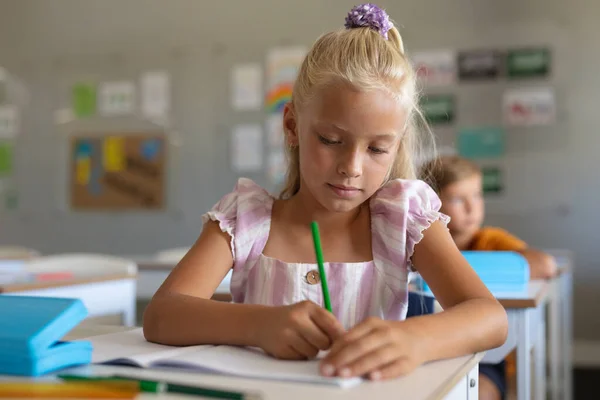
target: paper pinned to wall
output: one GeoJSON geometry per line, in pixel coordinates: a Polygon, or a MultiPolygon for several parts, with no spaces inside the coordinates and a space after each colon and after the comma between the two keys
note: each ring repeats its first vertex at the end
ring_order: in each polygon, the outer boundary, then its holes
{"type": "Polygon", "coordinates": [[[421,51],[414,53],[411,58],[417,74],[418,79],[425,84],[433,86],[449,85],[455,83],[457,79],[457,67],[456,54],[453,50],[421,51]]]}
{"type": "Polygon", "coordinates": [[[293,85],[296,79],[298,71],[306,54],[306,49],[303,47],[284,47],[282,48],[275,48],[270,51],[267,56],[267,67],[266,71],[267,83],[267,92],[265,100],[265,106],[268,112],[275,113],[282,112],[284,107],[291,99],[293,85]]]}
{"type": "Polygon", "coordinates": [[[281,149],[270,152],[268,158],[268,177],[270,182],[275,185],[279,185],[284,181],[287,169],[287,164],[285,154],[283,149],[281,149]]]}
{"type": "Polygon", "coordinates": [[[135,111],[135,86],[133,82],[125,81],[120,81],[118,82],[106,82],[100,85],[99,94],[100,108],[100,113],[105,116],[109,116],[133,114],[135,111]]]}
{"type": "Polygon", "coordinates": [[[247,63],[234,66],[231,73],[231,98],[232,108],[237,111],[243,111],[260,110],[262,105],[263,85],[262,69],[259,63],[247,63]]]}
{"type": "Polygon", "coordinates": [[[284,137],[283,122],[283,114],[281,113],[270,114],[267,118],[266,127],[267,132],[268,144],[270,148],[283,148],[285,139],[284,137]]]}
{"type": "Polygon", "coordinates": [[[17,107],[12,105],[5,105],[0,107],[0,138],[13,138],[17,135],[18,131],[19,119],[19,113],[17,107]]]}
{"type": "Polygon", "coordinates": [[[73,113],[76,117],[80,118],[92,116],[96,113],[97,101],[97,89],[95,83],[79,82],[74,85],[72,89],[72,107],[73,113]]]}
{"type": "Polygon", "coordinates": [[[505,122],[510,125],[519,126],[549,125],[554,123],[556,119],[556,102],[553,88],[543,87],[535,88],[520,88],[510,89],[505,92],[503,98],[503,110],[505,122]]]}
{"type": "Polygon", "coordinates": [[[233,130],[231,138],[231,158],[232,168],[238,172],[255,172],[261,170],[263,163],[263,133],[260,125],[256,124],[237,125],[233,130]]]}
{"type": "Polygon", "coordinates": [[[170,76],[167,71],[150,71],[143,74],[141,78],[141,108],[142,116],[152,121],[161,125],[166,126],[168,122],[171,104],[171,87],[170,76]]]}
{"type": "Polygon", "coordinates": [[[0,176],[7,176],[12,174],[13,166],[13,146],[12,142],[8,141],[0,142],[0,176]]]}

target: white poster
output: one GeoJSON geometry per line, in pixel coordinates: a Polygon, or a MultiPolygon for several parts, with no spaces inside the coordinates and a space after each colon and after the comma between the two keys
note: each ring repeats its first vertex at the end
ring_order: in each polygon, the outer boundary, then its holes
{"type": "Polygon", "coordinates": [[[248,124],[246,125],[239,125],[233,129],[231,140],[231,161],[233,170],[240,172],[255,172],[261,170],[263,163],[263,133],[260,125],[256,124],[248,124]]]}
{"type": "Polygon", "coordinates": [[[450,85],[456,82],[457,78],[457,57],[455,52],[450,50],[440,50],[436,51],[426,51],[414,53],[411,57],[418,79],[422,82],[427,85],[435,86],[450,85]]]}
{"type": "Polygon", "coordinates": [[[271,114],[267,117],[266,127],[268,144],[271,149],[283,149],[284,143],[283,117],[283,113],[277,113],[271,114]]]}
{"type": "Polygon", "coordinates": [[[19,116],[18,110],[16,106],[10,105],[0,106],[0,138],[13,138],[17,135],[19,122],[18,120],[19,116]]]}
{"type": "Polygon", "coordinates": [[[262,105],[263,89],[263,84],[262,69],[260,64],[243,64],[233,67],[231,75],[231,96],[232,108],[237,111],[253,111],[260,110],[262,105]]]}
{"type": "Polygon", "coordinates": [[[552,88],[521,88],[517,89],[509,89],[504,93],[503,102],[503,111],[505,123],[509,125],[519,126],[549,125],[554,123],[556,119],[556,108],[555,95],[552,88]]]}
{"type": "Polygon", "coordinates": [[[99,110],[102,115],[108,116],[134,114],[135,110],[135,87],[134,82],[122,81],[120,82],[106,82],[101,84],[99,90],[99,110]]]}
{"type": "Polygon", "coordinates": [[[143,74],[141,78],[141,108],[142,116],[152,121],[161,125],[167,125],[170,108],[171,99],[170,86],[170,76],[168,72],[164,71],[151,71],[143,74]]]}
{"type": "Polygon", "coordinates": [[[283,184],[287,170],[287,164],[285,154],[283,149],[270,152],[268,159],[268,176],[269,180],[272,184],[276,185],[283,184]]]}

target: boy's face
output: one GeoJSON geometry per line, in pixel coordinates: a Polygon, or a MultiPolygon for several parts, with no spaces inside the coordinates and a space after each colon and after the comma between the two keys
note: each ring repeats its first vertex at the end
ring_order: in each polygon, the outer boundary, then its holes
{"type": "Polygon", "coordinates": [[[440,193],[440,197],[442,204],[441,211],[451,218],[448,228],[453,236],[474,235],[481,226],[484,218],[484,205],[482,189],[482,178],[481,174],[474,174],[474,175],[446,186],[440,193]]]}
{"type": "Polygon", "coordinates": [[[376,90],[366,92],[354,90],[348,86],[334,85],[319,89],[309,103],[294,116],[287,110],[284,120],[290,134],[289,141],[298,145],[300,154],[301,192],[311,195],[325,209],[338,212],[350,211],[371,197],[384,181],[395,159],[397,148],[405,122],[405,115],[394,98],[385,92],[376,90]]]}

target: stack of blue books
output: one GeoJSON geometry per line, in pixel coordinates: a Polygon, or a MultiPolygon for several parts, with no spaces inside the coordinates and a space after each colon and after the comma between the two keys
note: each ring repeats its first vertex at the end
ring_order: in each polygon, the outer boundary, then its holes
{"type": "MultiPolygon", "coordinates": [[[[463,251],[462,253],[479,277],[492,293],[507,292],[521,292],[526,290],[530,277],[529,265],[526,259],[520,254],[515,252],[501,251],[463,251]]],[[[432,294],[430,288],[424,280],[419,277],[416,283],[417,291],[427,294],[432,294]]]]}
{"type": "Polygon", "coordinates": [[[92,347],[90,342],[83,341],[71,342],[60,341],[66,334],[87,316],[87,310],[82,302],[78,299],[55,298],[0,295],[0,374],[9,375],[37,376],[67,367],[91,363],[92,347]]]}

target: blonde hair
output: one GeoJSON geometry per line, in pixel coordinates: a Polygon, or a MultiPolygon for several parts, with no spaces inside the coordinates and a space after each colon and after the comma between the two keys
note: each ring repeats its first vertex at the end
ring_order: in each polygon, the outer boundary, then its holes
{"type": "MultiPolygon", "coordinates": [[[[306,104],[314,93],[316,88],[335,82],[344,82],[360,90],[380,89],[389,93],[407,109],[407,123],[393,164],[384,183],[395,178],[415,179],[417,175],[417,163],[425,158],[425,147],[435,151],[435,141],[418,107],[415,73],[405,54],[401,35],[394,26],[389,30],[387,40],[379,33],[369,27],[337,30],[321,36],[314,44],[303,61],[293,88],[291,103],[295,110],[306,104]],[[425,138],[430,140],[425,142],[419,133],[426,132],[425,138]]],[[[285,184],[280,196],[287,199],[297,193],[300,187],[300,169],[298,147],[286,147],[289,164],[285,184]]]]}
{"type": "Polygon", "coordinates": [[[422,172],[422,178],[439,194],[443,189],[452,184],[482,173],[481,168],[473,162],[465,158],[455,155],[447,155],[436,158],[424,165],[422,172]]]}

